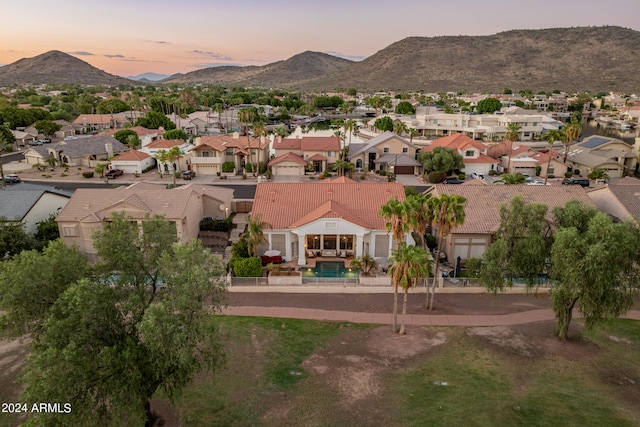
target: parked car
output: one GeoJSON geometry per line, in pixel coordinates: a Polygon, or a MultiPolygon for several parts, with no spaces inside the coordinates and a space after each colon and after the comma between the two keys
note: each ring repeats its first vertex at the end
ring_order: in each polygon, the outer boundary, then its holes
{"type": "MultiPolygon", "coordinates": [[[[527,185],[544,185],[546,184],[542,181],[537,180],[529,182],[528,181],[527,185]]],[[[548,183],[547,185],[549,185],[548,183]]]]}
{"type": "Polygon", "coordinates": [[[471,175],[472,178],[475,179],[480,179],[484,180],[485,178],[483,173],[477,172],[473,172],[471,175]]]}
{"type": "Polygon", "coordinates": [[[196,176],[196,174],[194,171],[188,170],[189,171],[184,171],[182,174],[182,179],[186,180],[190,180],[196,176]]]}
{"type": "Polygon", "coordinates": [[[114,179],[118,176],[124,175],[122,174],[124,173],[122,170],[118,169],[112,169],[114,170],[109,170],[105,175],[107,179],[114,179]]]}
{"type": "Polygon", "coordinates": [[[525,173],[520,174],[523,175],[525,177],[525,181],[528,183],[532,181],[532,180],[531,176],[525,173]]]}
{"type": "Polygon", "coordinates": [[[53,142],[51,140],[51,139],[52,138],[43,138],[41,141],[46,144],[53,142]]]}
{"type": "Polygon", "coordinates": [[[455,177],[448,177],[441,183],[446,184],[461,184],[464,182],[455,177]]]}
{"type": "Polygon", "coordinates": [[[10,183],[20,183],[21,181],[21,179],[19,175],[15,174],[5,174],[4,177],[5,182],[10,183]]]}
{"type": "Polygon", "coordinates": [[[564,185],[580,185],[585,188],[589,188],[590,182],[588,178],[571,178],[566,181],[561,182],[564,185]]]}
{"type": "Polygon", "coordinates": [[[31,146],[42,146],[43,144],[44,143],[40,140],[34,140],[27,143],[31,146]]]}

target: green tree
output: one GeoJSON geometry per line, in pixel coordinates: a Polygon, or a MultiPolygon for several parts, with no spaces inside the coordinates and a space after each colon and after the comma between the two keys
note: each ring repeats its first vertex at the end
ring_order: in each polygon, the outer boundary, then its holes
{"type": "Polygon", "coordinates": [[[253,257],[258,257],[259,255],[258,251],[260,244],[268,242],[263,230],[266,228],[271,228],[271,225],[261,220],[259,215],[257,215],[253,218],[249,217],[247,219],[247,229],[246,229],[248,249],[249,255],[253,257]]]}
{"type": "MultiPolygon", "coordinates": [[[[80,253],[76,248],[66,246],[61,240],[52,241],[41,253],[34,250],[26,250],[18,252],[13,259],[6,261],[0,269],[0,307],[3,311],[0,315],[0,325],[4,335],[13,337],[28,334],[36,340],[45,329],[48,312],[59,297],[71,284],[81,279],[90,277],[91,269],[85,256],[80,253]]],[[[0,241],[6,242],[6,234],[0,241]]]]}
{"type": "Polygon", "coordinates": [[[595,168],[588,174],[588,178],[592,180],[601,180],[606,182],[609,180],[609,176],[607,173],[606,169],[602,168],[595,168]]]}
{"type": "Polygon", "coordinates": [[[555,234],[551,253],[552,277],[555,281],[551,291],[551,299],[556,318],[554,333],[557,337],[563,340],[567,338],[573,310],[576,306],[585,320],[585,327],[590,328],[605,319],[620,316],[633,306],[633,295],[637,294],[640,273],[638,265],[639,253],[637,242],[640,235],[636,222],[615,223],[608,215],[590,208],[574,203],[554,212],[563,226],[555,234]]]}
{"type": "Polygon", "coordinates": [[[479,101],[476,107],[476,112],[479,114],[483,114],[487,113],[490,114],[501,109],[502,105],[499,99],[489,97],[479,101]]]}
{"type": "Polygon", "coordinates": [[[567,124],[566,124],[563,130],[564,134],[565,151],[564,156],[563,162],[566,163],[568,155],[569,149],[574,140],[580,136],[581,132],[581,124],[579,120],[575,117],[567,124]]]}
{"type": "MultiPolygon", "coordinates": [[[[386,220],[385,227],[388,232],[391,232],[392,239],[395,240],[398,245],[405,241],[405,236],[409,231],[409,223],[407,209],[407,205],[403,202],[390,198],[387,203],[381,206],[378,215],[382,217],[386,220]]],[[[394,292],[393,313],[393,320],[392,331],[397,333],[397,300],[399,283],[392,282],[393,292],[394,292]]]]}
{"type": "Polygon", "coordinates": [[[398,121],[394,123],[393,128],[393,132],[401,136],[405,133],[408,132],[408,128],[406,124],[402,121],[398,121]]]}
{"type": "Polygon", "coordinates": [[[52,171],[53,170],[55,169],[56,162],[57,164],[59,160],[52,156],[48,156],[50,157],[45,158],[45,163],[48,164],[52,171]]]}
{"type": "Polygon", "coordinates": [[[433,222],[438,238],[438,245],[436,255],[436,262],[434,262],[434,274],[431,292],[427,292],[427,303],[429,310],[433,310],[433,303],[438,270],[439,259],[445,239],[449,236],[453,229],[464,224],[465,218],[465,210],[466,198],[455,194],[448,195],[444,193],[438,197],[431,197],[428,202],[431,207],[431,211],[433,222]]]}
{"type": "Polygon", "coordinates": [[[390,116],[385,116],[379,118],[375,120],[374,125],[375,128],[381,131],[393,131],[393,121],[390,116]]]}
{"type": "Polygon", "coordinates": [[[389,270],[394,289],[402,287],[404,295],[403,299],[402,318],[400,329],[398,333],[401,335],[405,335],[405,322],[408,294],[408,290],[413,287],[419,281],[424,278],[428,278],[432,260],[428,256],[422,247],[414,246],[408,246],[405,242],[401,242],[397,250],[392,250],[392,254],[390,259],[393,263],[389,270]]]}
{"type": "Polygon", "coordinates": [[[500,183],[507,185],[513,185],[522,184],[526,182],[525,176],[519,173],[506,173],[501,175],[499,180],[494,181],[494,185],[500,183]]]}
{"type": "Polygon", "coordinates": [[[140,126],[144,127],[148,129],[156,129],[163,128],[166,130],[176,129],[176,125],[168,118],[160,112],[151,111],[146,114],[146,116],[141,118],[136,121],[136,126],[140,126]]]}
{"type": "Polygon", "coordinates": [[[128,138],[131,136],[139,137],[135,131],[128,129],[121,129],[113,134],[113,137],[123,144],[128,144],[128,138]]]}
{"type": "Polygon", "coordinates": [[[397,104],[395,110],[395,114],[411,115],[415,114],[415,110],[411,103],[406,101],[402,101],[397,104]]]}
{"type": "Polygon", "coordinates": [[[50,120],[40,120],[35,122],[34,126],[39,133],[47,137],[50,137],[60,130],[62,126],[50,120]]]}
{"type": "Polygon", "coordinates": [[[262,277],[263,272],[262,269],[261,259],[258,257],[249,257],[247,258],[240,258],[235,260],[233,264],[233,270],[236,277],[262,277]]]}
{"type": "MultiPolygon", "coordinates": [[[[6,137],[4,133],[0,133],[0,156],[3,152],[7,152],[12,150],[14,143],[10,139],[6,137]]],[[[4,172],[3,168],[2,161],[0,161],[0,175],[1,183],[2,187],[6,187],[7,184],[4,178],[4,172]]],[[[0,126],[0,128],[7,128],[3,126],[0,126]]],[[[14,136],[9,132],[12,138],[14,136]]]]}
{"type": "Polygon", "coordinates": [[[168,140],[181,140],[186,142],[189,138],[189,136],[185,131],[178,129],[173,129],[165,132],[163,136],[163,139],[168,140]]]}
{"type": "Polygon", "coordinates": [[[58,224],[55,220],[56,216],[55,214],[51,214],[47,219],[42,221],[37,224],[37,230],[34,236],[35,239],[42,244],[45,245],[49,242],[57,239],[60,237],[58,224]]]}
{"type": "Polygon", "coordinates": [[[543,136],[543,139],[545,139],[549,145],[548,159],[546,172],[544,184],[546,185],[549,177],[549,170],[552,158],[553,144],[554,146],[555,141],[562,139],[562,132],[558,130],[547,131],[543,136]]]}
{"type": "Polygon", "coordinates": [[[511,123],[507,125],[507,130],[505,134],[505,138],[509,143],[509,153],[507,170],[510,174],[510,167],[513,148],[513,143],[518,140],[519,140],[521,127],[515,123],[511,123]]]}
{"type": "MultiPolygon", "coordinates": [[[[249,134],[249,126],[259,118],[258,113],[256,108],[252,107],[250,108],[243,108],[238,111],[237,115],[238,121],[242,124],[245,133],[247,137],[247,145],[248,157],[249,163],[253,165],[251,141],[251,137],[249,134]]],[[[254,177],[256,172],[253,172],[254,177]]]]}
{"type": "Polygon", "coordinates": [[[535,286],[540,276],[548,273],[548,260],[550,256],[551,228],[545,216],[547,212],[547,205],[526,203],[520,194],[513,198],[508,205],[503,203],[500,207],[500,213],[501,223],[492,243],[484,254],[484,264],[480,272],[480,283],[492,292],[502,292],[507,287],[511,287],[514,280],[522,280],[530,287],[535,286]]]}
{"type": "MultiPolygon", "coordinates": [[[[96,233],[94,241],[101,260],[97,279],[82,279],[70,285],[57,299],[48,312],[44,330],[34,344],[31,356],[26,366],[24,398],[30,401],[70,401],[74,411],[64,417],[67,425],[112,425],[125,419],[135,424],[151,425],[150,398],[161,389],[171,400],[183,386],[190,382],[196,372],[218,368],[223,359],[219,336],[210,314],[218,312],[224,293],[224,283],[219,278],[223,273],[220,263],[195,239],[187,244],[176,243],[174,225],[157,217],[143,222],[142,229],[122,215],[116,215],[103,232],[96,233]],[[161,296],[157,293],[161,284],[163,289],[161,296]]],[[[52,423],[51,414],[36,414],[36,422],[44,424],[52,423]]]]}
{"type": "Polygon", "coordinates": [[[371,255],[367,254],[362,254],[364,255],[358,257],[354,257],[351,262],[351,267],[355,269],[361,269],[361,274],[366,275],[370,275],[372,270],[374,270],[379,266],[375,260],[371,255]]]}
{"type": "Polygon", "coordinates": [[[20,222],[12,221],[7,220],[5,217],[0,217],[0,261],[9,259],[18,254],[24,250],[28,250],[32,248],[32,242],[30,237],[25,228],[24,224],[20,222]]]}
{"type": "Polygon", "coordinates": [[[426,175],[430,172],[445,172],[447,175],[464,168],[464,164],[461,155],[455,150],[444,147],[437,147],[430,151],[422,152],[418,154],[418,161],[422,163],[426,175]]]}

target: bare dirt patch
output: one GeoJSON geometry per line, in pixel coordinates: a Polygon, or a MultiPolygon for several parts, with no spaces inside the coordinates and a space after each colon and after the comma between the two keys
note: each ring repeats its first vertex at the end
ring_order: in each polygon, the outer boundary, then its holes
{"type": "Polygon", "coordinates": [[[212,253],[224,253],[225,249],[228,244],[229,238],[229,233],[225,232],[209,231],[200,231],[198,237],[201,241],[204,247],[209,248],[212,253]]]}

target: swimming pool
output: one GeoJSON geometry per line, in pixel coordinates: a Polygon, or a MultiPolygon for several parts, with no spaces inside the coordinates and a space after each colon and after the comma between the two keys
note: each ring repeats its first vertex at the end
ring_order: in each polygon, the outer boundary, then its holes
{"type": "Polygon", "coordinates": [[[326,278],[359,278],[359,270],[357,269],[346,268],[343,261],[316,261],[316,267],[312,268],[301,268],[303,278],[315,277],[326,278]]]}

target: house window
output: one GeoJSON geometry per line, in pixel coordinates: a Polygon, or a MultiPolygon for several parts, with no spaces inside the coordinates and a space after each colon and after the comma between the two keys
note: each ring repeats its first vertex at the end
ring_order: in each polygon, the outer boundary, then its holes
{"type": "Polygon", "coordinates": [[[358,169],[362,169],[363,165],[363,163],[361,159],[357,159],[355,163],[356,168],[358,169]]]}
{"type": "Polygon", "coordinates": [[[383,148],[383,152],[385,153],[389,153],[390,149],[388,146],[386,146],[383,148]]]}
{"type": "Polygon", "coordinates": [[[403,147],[402,149],[402,153],[408,153],[408,147],[403,147]]]}
{"type": "Polygon", "coordinates": [[[553,175],[554,173],[554,167],[550,165],[548,169],[547,170],[547,175],[553,175]]]}
{"type": "Polygon", "coordinates": [[[225,154],[230,156],[233,155],[233,150],[232,148],[228,148],[227,150],[226,148],[225,154]]]}
{"type": "Polygon", "coordinates": [[[201,152],[201,157],[212,157],[211,154],[211,152],[205,151],[203,152],[201,152]]]}
{"type": "Polygon", "coordinates": [[[332,151],[328,151],[327,153],[327,157],[334,157],[335,153],[332,151]]]}
{"type": "Polygon", "coordinates": [[[472,150],[467,150],[465,153],[465,157],[474,157],[474,151],[472,150]]]}
{"type": "Polygon", "coordinates": [[[308,161],[309,159],[309,155],[305,155],[305,160],[308,161]]]}
{"type": "Polygon", "coordinates": [[[73,225],[75,226],[64,226],[63,229],[63,236],[66,237],[75,237],[78,235],[77,230],[77,226],[73,225]]]}

